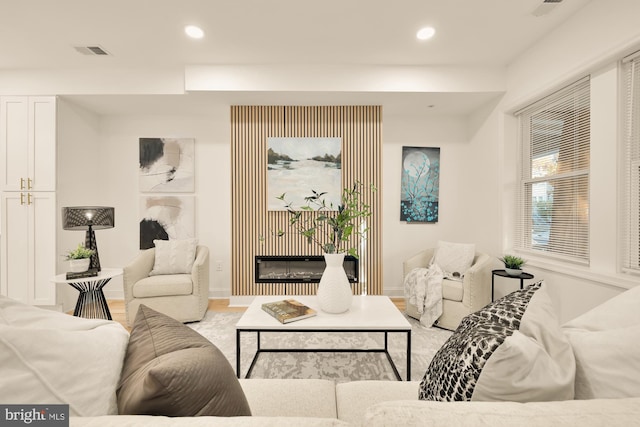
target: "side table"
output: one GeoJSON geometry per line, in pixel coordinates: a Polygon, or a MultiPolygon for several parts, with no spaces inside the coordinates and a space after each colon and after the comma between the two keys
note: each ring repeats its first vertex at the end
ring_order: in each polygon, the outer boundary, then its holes
{"type": "Polygon", "coordinates": [[[123,270],[118,268],[103,268],[97,276],[74,279],[66,279],[66,273],[57,275],[52,281],[56,283],[67,283],[79,291],[79,295],[74,312],[74,316],[89,318],[98,318],[112,320],[112,318],[103,291],[103,287],[114,277],[122,275],[123,270]]]}
{"type": "Polygon", "coordinates": [[[533,279],[534,275],[524,272],[517,276],[513,276],[508,274],[504,269],[492,270],[491,294],[491,301],[495,300],[494,299],[494,280],[495,276],[497,276],[515,279],[520,279],[520,289],[523,289],[523,284],[525,279],[533,279]]]}

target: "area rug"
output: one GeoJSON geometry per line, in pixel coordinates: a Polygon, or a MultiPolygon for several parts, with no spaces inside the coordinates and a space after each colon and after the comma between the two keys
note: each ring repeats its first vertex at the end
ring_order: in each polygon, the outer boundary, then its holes
{"type": "MultiPolygon", "coordinates": [[[[296,378],[301,379],[312,378],[329,379],[339,382],[358,380],[396,380],[395,375],[384,353],[262,353],[252,371],[251,378],[296,378]]],[[[384,348],[384,333],[298,333],[261,333],[261,348],[384,348]]],[[[227,358],[235,371],[236,365],[236,340],[235,325],[243,314],[238,313],[208,311],[203,321],[187,324],[216,345],[227,358]]],[[[407,317],[412,326],[411,380],[421,380],[433,356],[451,334],[452,332],[436,328],[426,328],[414,319],[407,317]]],[[[406,333],[390,333],[388,341],[389,351],[403,379],[406,379],[406,333]]],[[[256,333],[242,333],[241,373],[244,378],[256,350],[256,333]]]]}

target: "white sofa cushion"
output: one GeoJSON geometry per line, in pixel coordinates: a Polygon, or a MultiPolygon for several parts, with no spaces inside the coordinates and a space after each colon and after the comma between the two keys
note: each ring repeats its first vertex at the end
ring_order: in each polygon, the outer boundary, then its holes
{"type": "Polygon", "coordinates": [[[128,332],[118,323],[106,320],[80,318],[61,313],[26,305],[0,295],[0,399],[3,404],[69,404],[71,416],[97,416],[117,413],[116,398],[116,387],[118,383],[129,336],[128,332]]]}
{"type": "Polygon", "coordinates": [[[425,426],[460,427],[464,426],[519,427],[603,427],[621,427],[636,426],[640,417],[640,398],[633,399],[621,399],[581,401],[533,402],[527,403],[505,402],[449,402],[405,401],[385,402],[372,406],[367,412],[360,425],[369,427],[398,426],[408,427],[425,426]]]}
{"type": "Polygon", "coordinates": [[[84,418],[70,417],[70,427],[302,427],[350,427],[354,426],[334,418],[290,417],[275,417],[263,416],[241,417],[219,417],[207,416],[185,417],[148,416],[140,415],[121,415],[117,416],[93,417],[84,418]]]}
{"type": "Polygon", "coordinates": [[[190,273],[195,259],[197,243],[197,239],[193,238],[189,239],[154,240],[155,250],[155,257],[153,269],[148,275],[177,274],[186,274],[190,273]]]}
{"type": "Polygon", "coordinates": [[[190,274],[169,274],[165,275],[151,276],[142,279],[135,283],[132,290],[134,298],[144,298],[164,296],[189,295],[193,294],[193,283],[190,274]]]}
{"type": "Polygon", "coordinates": [[[563,329],[572,346],[576,360],[575,399],[636,397],[640,395],[640,287],[635,287],[611,299],[564,325],[563,329]]]}
{"type": "Polygon", "coordinates": [[[462,281],[457,280],[443,279],[442,284],[442,298],[447,300],[461,302],[463,298],[463,285],[462,281]]]}
{"type": "Polygon", "coordinates": [[[421,383],[420,398],[426,400],[479,400],[483,401],[506,400],[522,402],[572,399],[574,394],[575,361],[572,350],[558,323],[545,283],[540,282],[510,294],[465,317],[456,331],[447,341],[434,357],[421,383]]]}
{"type": "Polygon", "coordinates": [[[251,408],[252,416],[285,417],[336,418],[336,387],[334,381],[321,379],[240,379],[240,383],[251,408]]]}
{"type": "Polygon", "coordinates": [[[375,404],[382,402],[398,400],[417,400],[420,381],[377,381],[353,381],[336,384],[337,415],[339,419],[353,424],[358,425],[369,407],[375,404]]]}

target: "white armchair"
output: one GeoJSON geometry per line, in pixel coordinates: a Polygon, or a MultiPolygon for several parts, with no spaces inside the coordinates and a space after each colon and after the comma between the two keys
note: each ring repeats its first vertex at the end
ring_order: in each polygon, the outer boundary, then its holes
{"type": "Polygon", "coordinates": [[[208,306],[209,280],[209,249],[205,246],[197,246],[195,260],[190,274],[177,274],[149,275],[154,266],[155,258],[155,248],[144,250],[128,265],[123,270],[123,278],[125,302],[126,320],[128,325],[132,327],[140,303],[182,322],[200,321],[204,316],[208,306]]]}
{"type": "MultiPolygon", "coordinates": [[[[442,314],[433,325],[446,329],[455,330],[458,326],[463,317],[482,308],[491,301],[491,272],[492,266],[491,259],[487,254],[476,252],[471,267],[466,271],[462,282],[448,279],[444,279],[442,284],[443,300],[443,307],[442,314]]],[[[436,249],[432,248],[423,251],[404,261],[403,266],[403,278],[407,276],[414,268],[423,268],[428,267],[436,249]]],[[[405,294],[406,314],[420,320],[420,315],[416,306],[409,303],[409,297],[405,294]]]]}

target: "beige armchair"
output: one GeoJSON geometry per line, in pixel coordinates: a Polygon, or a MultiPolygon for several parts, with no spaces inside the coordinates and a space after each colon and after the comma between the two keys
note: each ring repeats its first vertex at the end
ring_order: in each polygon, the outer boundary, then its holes
{"type": "MultiPolygon", "coordinates": [[[[448,279],[444,279],[442,284],[443,300],[442,314],[433,325],[450,330],[455,330],[458,326],[463,317],[482,308],[491,301],[491,272],[492,266],[491,259],[487,254],[476,252],[472,266],[466,271],[462,282],[448,279]]],[[[435,249],[431,248],[423,251],[404,261],[403,266],[403,277],[407,276],[414,268],[424,268],[428,266],[434,254],[435,249]]],[[[406,314],[414,318],[421,319],[417,307],[409,303],[409,297],[405,294],[406,314]]]]}
{"type": "Polygon", "coordinates": [[[199,321],[204,317],[208,306],[209,280],[209,249],[205,246],[197,246],[195,260],[190,274],[183,274],[149,275],[154,266],[155,258],[155,248],[144,250],[128,265],[124,268],[123,273],[126,319],[128,325],[132,327],[140,303],[183,322],[199,321]]]}

